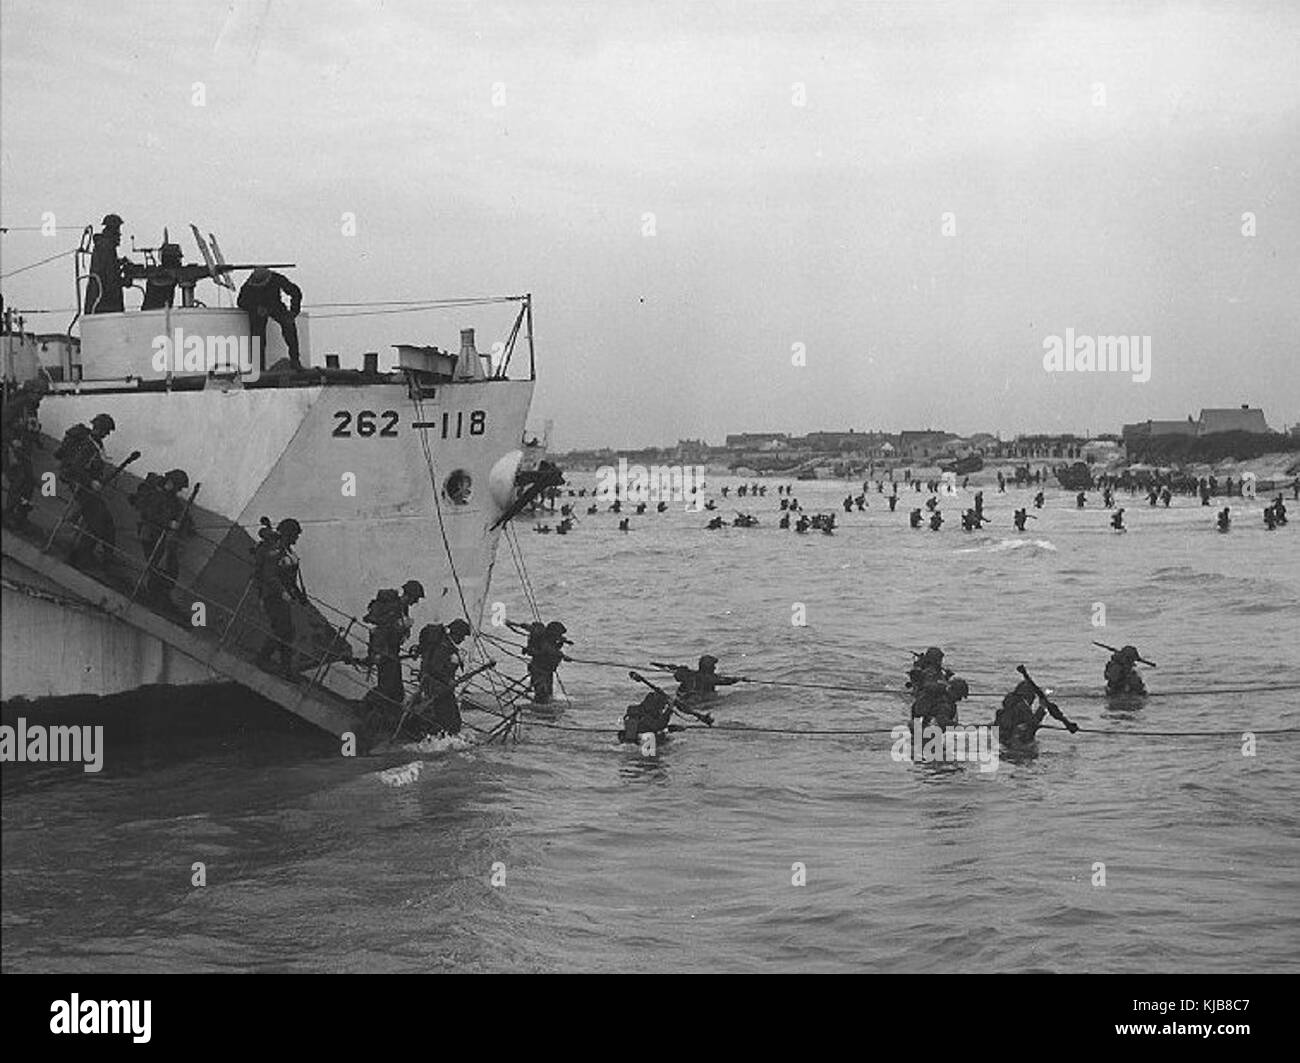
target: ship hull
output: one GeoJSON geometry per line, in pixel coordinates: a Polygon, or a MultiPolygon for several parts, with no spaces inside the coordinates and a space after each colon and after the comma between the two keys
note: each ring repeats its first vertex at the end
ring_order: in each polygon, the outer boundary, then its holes
{"type": "MultiPolygon", "coordinates": [[[[477,627],[487,599],[500,531],[490,528],[512,500],[533,383],[501,380],[450,383],[415,401],[404,383],[369,383],[160,392],[122,391],[48,395],[39,408],[43,434],[56,441],[71,426],[106,411],[117,423],[106,449],[114,461],[137,449],[143,455],[119,480],[109,501],[122,553],[142,556],[127,492],[147,472],[182,468],[200,489],[192,512],[198,533],[183,543],[177,598],[207,625],[220,626],[228,641],[253,650],[266,636],[265,624],[250,577],[259,518],[296,518],[304,529],[297,547],[304,581],[315,602],[297,618],[300,637],[320,649],[334,640],[336,656],[364,656],[366,630],[359,620],[376,591],[417,578],[428,595],[410,611],[415,627],[467,615],[477,627]]],[[[156,683],[186,685],[216,680],[206,667],[42,584],[40,577],[5,558],[2,699],[116,694],[156,683]]],[[[52,446],[46,445],[37,472],[54,472],[52,446]]],[[[62,500],[38,499],[41,505],[63,511],[62,500]]]]}

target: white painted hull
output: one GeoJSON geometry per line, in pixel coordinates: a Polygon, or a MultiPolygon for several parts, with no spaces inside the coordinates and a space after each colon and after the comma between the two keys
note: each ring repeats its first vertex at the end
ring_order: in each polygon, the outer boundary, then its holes
{"type": "MultiPolygon", "coordinates": [[[[224,547],[195,539],[185,542],[180,582],[238,598],[248,582],[247,559],[260,517],[297,519],[305,529],[297,548],[306,585],[332,626],[360,617],[376,591],[415,578],[424,584],[428,597],[411,610],[415,627],[468,614],[477,627],[487,597],[499,534],[489,529],[509,503],[533,387],[530,381],[483,381],[441,385],[418,412],[404,384],[336,384],[296,388],[64,394],[48,395],[39,410],[43,433],[58,440],[72,423],[88,423],[97,412],[111,413],[118,427],[108,441],[108,457],[116,462],[134,449],[142,452],[131,473],[183,468],[202,487],[194,513],[202,535],[224,540],[224,547]],[[444,486],[453,469],[468,472],[473,488],[463,505],[446,496],[444,486]],[[420,436],[427,437],[433,468],[432,477],[420,436]],[[416,420],[434,424],[426,430],[412,427],[416,420]]],[[[210,681],[207,670],[155,641],[100,615],[12,589],[25,576],[5,561],[2,699],[114,694],[155,683],[187,684],[210,681]]],[[[134,512],[115,504],[119,547],[136,552],[134,512]]],[[[249,618],[260,623],[260,611],[251,596],[245,606],[249,618]]],[[[352,645],[363,652],[365,631],[358,626],[352,645]]],[[[209,623],[222,623],[222,610],[213,609],[209,623]]]]}

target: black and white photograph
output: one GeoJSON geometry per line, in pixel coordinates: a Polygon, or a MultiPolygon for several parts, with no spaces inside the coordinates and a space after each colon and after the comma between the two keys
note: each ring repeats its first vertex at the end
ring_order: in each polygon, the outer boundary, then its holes
{"type": "MultiPolygon", "coordinates": [[[[894,974],[900,1001],[964,994],[994,1006],[1003,983],[927,980],[1024,974],[1032,1029],[1064,1034],[1046,976],[1205,978],[1197,993],[1116,991],[1078,1043],[1251,1040],[1265,1025],[1239,980],[1300,970],[1300,456],[1300,7],[1284,0],[1134,2],[733,0],[0,0],[0,285],[3,355],[0,971],[53,977],[36,1025],[55,1039],[146,1041],[166,1021],[162,977],[179,974],[894,974]]],[[[640,1028],[650,1015],[607,988],[597,1007],[640,1028]]],[[[270,994],[233,978],[212,992],[270,994]]]]}

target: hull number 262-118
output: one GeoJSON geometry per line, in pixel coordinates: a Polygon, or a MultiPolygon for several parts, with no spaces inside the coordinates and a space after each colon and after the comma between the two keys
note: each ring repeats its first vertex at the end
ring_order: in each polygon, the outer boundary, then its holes
{"type": "MultiPolygon", "coordinates": [[[[350,437],[354,435],[362,437],[378,436],[396,438],[398,434],[399,415],[397,411],[390,410],[379,413],[369,410],[363,410],[355,413],[347,410],[334,411],[333,417],[338,421],[331,434],[335,437],[350,437]]],[[[449,412],[442,413],[440,419],[424,422],[413,422],[411,428],[440,430],[440,436],[444,439],[483,435],[486,429],[486,410],[472,410],[466,418],[466,411],[457,411],[454,416],[449,412]]]]}

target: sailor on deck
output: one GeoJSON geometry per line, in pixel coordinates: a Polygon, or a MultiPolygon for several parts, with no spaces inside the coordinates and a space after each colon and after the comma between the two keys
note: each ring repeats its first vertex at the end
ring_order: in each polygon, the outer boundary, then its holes
{"type": "Polygon", "coordinates": [[[145,291],[141,309],[145,311],[173,307],[175,291],[177,284],[177,274],[169,271],[179,269],[183,264],[183,256],[181,246],[165,241],[159,249],[159,261],[163,272],[147,275],[145,282],[145,291]]]}
{"type": "Polygon", "coordinates": [[[240,289],[237,299],[237,306],[249,314],[251,335],[257,339],[264,356],[267,320],[275,320],[279,325],[287,347],[289,360],[293,368],[301,369],[298,335],[295,320],[301,310],[302,290],[284,275],[264,267],[257,267],[240,289]],[[289,296],[290,305],[285,307],[281,298],[281,294],[289,296]]]}
{"type": "Polygon", "coordinates": [[[125,267],[129,263],[118,256],[117,251],[121,241],[122,218],[114,213],[104,216],[101,232],[93,236],[93,245],[85,295],[84,310],[85,314],[124,312],[123,292],[126,286],[125,267]]]}

